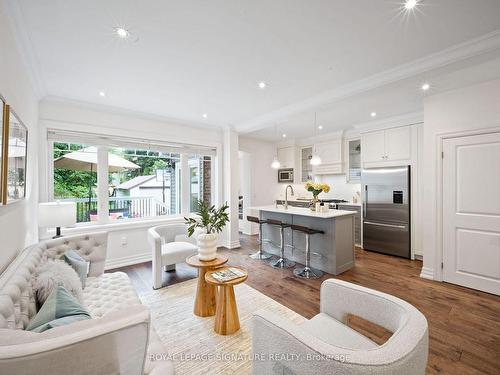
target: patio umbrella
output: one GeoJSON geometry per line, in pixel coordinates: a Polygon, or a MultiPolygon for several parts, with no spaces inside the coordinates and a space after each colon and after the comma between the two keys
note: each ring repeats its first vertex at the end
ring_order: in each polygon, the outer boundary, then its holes
{"type": "MultiPolygon", "coordinates": [[[[92,146],[76,151],[67,154],[54,160],[54,167],[56,168],[80,171],[85,171],[92,172],[97,170],[97,148],[92,146]]],[[[139,169],[139,166],[115,154],[108,153],[108,160],[109,172],[121,172],[130,169],[139,169]]]]}
{"type": "MultiPolygon", "coordinates": [[[[90,146],[67,154],[54,160],[54,166],[55,168],[79,171],[84,171],[92,173],[93,171],[97,171],[97,147],[90,146]]],[[[109,172],[121,172],[130,169],[138,169],[141,167],[115,154],[108,153],[108,168],[109,172]]],[[[89,184],[89,210],[90,210],[92,190],[92,181],[90,177],[89,184]]]]}

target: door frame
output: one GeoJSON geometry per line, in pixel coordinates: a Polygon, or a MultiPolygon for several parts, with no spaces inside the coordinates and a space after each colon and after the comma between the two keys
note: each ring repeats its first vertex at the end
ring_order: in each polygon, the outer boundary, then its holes
{"type": "Polygon", "coordinates": [[[444,180],[443,168],[444,158],[439,156],[443,153],[443,142],[448,139],[459,138],[477,135],[481,135],[500,132],[500,125],[486,128],[438,133],[436,136],[436,145],[438,162],[436,172],[438,177],[436,181],[436,222],[437,226],[436,235],[436,244],[435,242],[436,252],[434,270],[434,281],[443,281],[443,270],[441,266],[443,262],[444,256],[443,216],[443,178],[444,180]]]}

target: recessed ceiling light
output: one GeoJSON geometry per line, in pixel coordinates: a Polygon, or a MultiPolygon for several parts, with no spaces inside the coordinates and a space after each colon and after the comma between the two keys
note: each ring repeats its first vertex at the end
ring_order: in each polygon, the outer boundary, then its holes
{"type": "Polygon", "coordinates": [[[265,82],[262,81],[258,83],[258,87],[261,89],[265,89],[267,85],[265,82]]]}
{"type": "Polygon", "coordinates": [[[371,117],[376,117],[377,115],[377,113],[375,112],[371,112],[371,117]]]}
{"type": "Polygon", "coordinates": [[[120,27],[116,28],[115,27],[115,32],[118,37],[122,39],[126,39],[130,36],[130,32],[127,29],[120,27]]]}
{"type": "Polygon", "coordinates": [[[101,91],[100,90],[99,94],[101,97],[105,97],[106,96],[105,92],[101,91]]]}
{"type": "Polygon", "coordinates": [[[322,124],[321,126],[320,124],[318,127],[319,130],[322,130],[323,128],[322,124]]]}
{"type": "Polygon", "coordinates": [[[404,4],[405,9],[410,10],[414,8],[417,6],[419,1],[417,0],[406,0],[404,4]]]}
{"type": "Polygon", "coordinates": [[[287,136],[284,132],[282,135],[282,138],[286,138],[287,136]]]}
{"type": "Polygon", "coordinates": [[[426,91],[430,89],[430,84],[426,83],[424,83],[421,88],[422,88],[423,91],[426,91]]]}
{"type": "Polygon", "coordinates": [[[207,119],[208,116],[207,113],[205,113],[201,116],[205,119],[207,119]]]}

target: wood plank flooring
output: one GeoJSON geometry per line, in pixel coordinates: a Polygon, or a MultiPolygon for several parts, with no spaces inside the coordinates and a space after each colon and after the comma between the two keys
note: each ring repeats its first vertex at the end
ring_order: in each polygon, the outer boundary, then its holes
{"type": "MultiPolygon", "coordinates": [[[[427,374],[500,374],[500,297],[451,284],[434,282],[420,278],[421,262],[387,256],[357,249],[356,254],[356,267],[336,277],[338,278],[394,295],[407,301],[419,309],[426,317],[429,323],[430,349],[427,374]]],[[[295,278],[290,270],[276,270],[264,263],[250,259],[247,255],[255,251],[257,244],[256,236],[241,236],[241,248],[235,250],[219,249],[220,253],[227,255],[230,259],[228,264],[242,266],[249,271],[247,284],[307,318],[311,318],[319,312],[319,288],[323,280],[335,276],[327,275],[318,280],[304,280],[295,278]]],[[[126,272],[131,278],[139,294],[151,290],[151,264],[150,262],[114,270],[126,272]]],[[[196,270],[184,264],[179,264],[175,273],[164,273],[163,280],[165,286],[183,281],[196,277],[196,270]]],[[[370,332],[363,332],[379,343],[388,338],[385,332],[377,330],[370,332]]]]}

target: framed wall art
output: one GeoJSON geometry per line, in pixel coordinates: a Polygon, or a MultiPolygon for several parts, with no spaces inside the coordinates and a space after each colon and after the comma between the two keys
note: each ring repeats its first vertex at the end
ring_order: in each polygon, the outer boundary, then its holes
{"type": "Polygon", "coordinates": [[[26,127],[9,105],[4,103],[3,107],[2,136],[2,155],[1,164],[2,175],[1,180],[2,184],[1,191],[1,200],[4,205],[9,204],[24,199],[26,195],[26,174],[27,152],[28,131],[26,127]]]}

